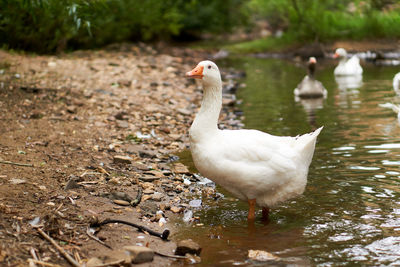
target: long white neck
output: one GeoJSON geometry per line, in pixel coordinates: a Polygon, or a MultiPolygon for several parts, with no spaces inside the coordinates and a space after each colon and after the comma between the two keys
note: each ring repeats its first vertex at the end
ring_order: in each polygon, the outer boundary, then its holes
{"type": "Polygon", "coordinates": [[[344,56],[340,58],[339,64],[341,65],[345,65],[347,61],[347,57],[345,56],[344,56]]]}
{"type": "Polygon", "coordinates": [[[196,140],[207,135],[212,133],[218,131],[217,124],[222,105],[222,84],[220,80],[208,84],[203,81],[203,97],[201,107],[194,120],[190,129],[190,137],[196,140]]]}

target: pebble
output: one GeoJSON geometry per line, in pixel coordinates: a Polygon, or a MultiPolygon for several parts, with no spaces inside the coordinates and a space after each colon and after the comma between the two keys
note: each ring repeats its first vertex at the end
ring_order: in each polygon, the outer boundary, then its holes
{"type": "Polygon", "coordinates": [[[196,200],[191,200],[189,203],[190,206],[196,208],[201,207],[202,203],[202,200],[200,199],[194,199],[196,200]]]}
{"type": "Polygon", "coordinates": [[[138,178],[141,179],[139,180],[146,182],[151,182],[153,181],[161,179],[159,178],[161,177],[157,177],[152,175],[144,175],[138,178]]]}
{"type": "Polygon", "coordinates": [[[175,255],[179,255],[183,256],[187,254],[187,253],[195,255],[200,255],[202,249],[199,244],[198,244],[191,239],[185,239],[187,240],[182,240],[178,242],[177,247],[175,253],[175,255]]]}
{"type": "Polygon", "coordinates": [[[154,190],[149,188],[144,190],[143,189],[143,194],[153,194],[154,192],[154,190]]]}
{"type": "Polygon", "coordinates": [[[23,179],[13,178],[9,180],[11,184],[16,184],[14,185],[18,184],[21,184],[26,183],[26,180],[23,179]]]}
{"type": "Polygon", "coordinates": [[[68,190],[78,188],[81,186],[77,183],[77,179],[78,179],[75,175],[73,178],[72,176],[66,184],[64,188],[64,190],[68,190]]]}
{"type": "Polygon", "coordinates": [[[199,256],[195,255],[193,255],[188,253],[184,256],[186,256],[185,262],[189,264],[196,264],[201,262],[201,258],[199,256]]]}
{"type": "Polygon", "coordinates": [[[252,259],[253,260],[260,261],[264,261],[279,260],[279,257],[276,256],[266,251],[258,250],[249,250],[248,253],[248,258],[252,259]]]}
{"type": "Polygon", "coordinates": [[[99,258],[93,257],[89,259],[86,264],[87,267],[93,267],[98,266],[103,264],[103,260],[102,262],[99,258]]]}
{"type": "Polygon", "coordinates": [[[181,163],[175,163],[173,167],[173,171],[177,174],[190,174],[190,172],[186,166],[181,163]]]}
{"type": "Polygon", "coordinates": [[[171,211],[175,213],[179,213],[183,211],[183,208],[182,207],[172,206],[170,209],[171,211]]]}
{"type": "Polygon", "coordinates": [[[123,120],[117,120],[116,123],[117,127],[122,128],[129,128],[129,126],[130,126],[128,122],[123,120]]]}
{"type": "Polygon", "coordinates": [[[117,155],[113,157],[113,161],[114,163],[129,164],[131,163],[133,159],[132,158],[128,156],[117,155]]]}
{"type": "Polygon", "coordinates": [[[114,203],[118,205],[125,206],[129,206],[130,204],[128,201],[116,199],[112,201],[114,202],[114,203]]]}
{"type": "Polygon", "coordinates": [[[151,249],[146,247],[138,246],[124,246],[124,250],[128,252],[129,256],[130,256],[131,262],[136,264],[139,263],[149,262],[153,261],[154,255],[154,251],[151,249]]]}
{"type": "Polygon", "coordinates": [[[162,193],[156,192],[152,195],[152,200],[157,201],[157,202],[161,201],[164,195],[162,193]]]}
{"type": "Polygon", "coordinates": [[[193,212],[191,210],[187,210],[184,212],[183,221],[185,222],[189,222],[193,217],[193,212]]]}

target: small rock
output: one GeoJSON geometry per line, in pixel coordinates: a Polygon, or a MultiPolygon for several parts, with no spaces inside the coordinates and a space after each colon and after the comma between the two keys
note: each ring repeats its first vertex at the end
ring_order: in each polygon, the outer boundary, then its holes
{"type": "Polygon", "coordinates": [[[73,114],[77,112],[77,107],[75,105],[71,105],[69,106],[68,106],[66,110],[68,111],[66,112],[73,114]]]}
{"type": "Polygon", "coordinates": [[[118,84],[125,87],[130,87],[132,83],[130,80],[123,79],[119,79],[121,80],[118,80],[118,84]]]}
{"type": "Polygon", "coordinates": [[[184,222],[188,222],[192,220],[193,216],[193,212],[190,210],[186,210],[184,213],[183,220],[184,222]]]}
{"type": "Polygon", "coordinates": [[[154,255],[154,251],[151,249],[146,247],[138,246],[124,246],[124,250],[128,252],[132,263],[140,263],[149,262],[153,261],[154,255]]]}
{"type": "Polygon", "coordinates": [[[128,122],[123,120],[117,120],[116,123],[117,127],[122,128],[129,128],[129,126],[130,126],[128,122]]]}
{"type": "Polygon", "coordinates": [[[128,201],[116,199],[112,201],[114,202],[114,203],[118,205],[125,206],[129,206],[130,204],[128,201]]]}
{"type": "Polygon", "coordinates": [[[26,180],[23,179],[13,178],[9,180],[11,184],[16,184],[14,185],[18,184],[21,184],[26,183],[26,180]]]}
{"type": "Polygon", "coordinates": [[[196,200],[191,200],[189,203],[190,206],[196,208],[201,207],[202,203],[202,200],[200,199],[194,199],[196,200]]]}
{"type": "Polygon", "coordinates": [[[154,190],[149,188],[144,190],[143,189],[143,194],[153,194],[154,192],[154,190]]]}
{"type": "Polygon", "coordinates": [[[131,163],[132,159],[132,158],[128,156],[116,155],[115,157],[114,155],[113,161],[114,163],[129,164],[131,163]]]}
{"type": "Polygon", "coordinates": [[[280,258],[268,252],[260,250],[249,250],[248,253],[248,257],[253,260],[260,261],[266,261],[277,260],[280,258]]]}
{"type": "Polygon", "coordinates": [[[99,258],[94,257],[92,258],[91,258],[87,261],[86,266],[89,267],[93,267],[98,266],[103,264],[103,260],[102,262],[99,258]]]}
{"type": "Polygon", "coordinates": [[[179,255],[183,256],[187,254],[187,253],[195,255],[200,255],[202,249],[197,243],[190,239],[186,239],[188,240],[182,240],[178,242],[177,247],[175,253],[175,255],[179,255]]]}
{"type": "Polygon", "coordinates": [[[199,256],[190,254],[187,253],[185,256],[186,257],[185,262],[189,264],[196,264],[201,262],[201,258],[199,256]]]}
{"type": "Polygon", "coordinates": [[[78,188],[81,186],[77,183],[78,177],[76,176],[72,176],[66,184],[64,188],[64,190],[68,190],[78,188]]]}
{"type": "Polygon", "coordinates": [[[179,213],[183,211],[183,208],[182,207],[172,206],[170,209],[171,211],[175,213],[179,213]]]}
{"type": "Polygon", "coordinates": [[[139,156],[143,158],[156,158],[157,156],[157,152],[156,152],[149,150],[140,150],[139,152],[139,156]]]}
{"type": "Polygon", "coordinates": [[[185,109],[181,108],[177,110],[180,114],[188,116],[191,116],[192,115],[192,111],[185,109]]]}
{"type": "Polygon", "coordinates": [[[190,174],[190,172],[186,166],[181,163],[175,163],[173,169],[174,172],[178,174],[190,174]]]}
{"type": "Polygon", "coordinates": [[[142,170],[144,171],[149,170],[149,167],[144,164],[137,162],[133,162],[132,165],[133,167],[139,169],[137,170],[142,170]]]}
{"type": "Polygon", "coordinates": [[[157,177],[152,175],[145,175],[138,178],[140,179],[140,180],[144,182],[152,182],[156,180],[159,180],[160,178],[161,177],[157,177]]]}
{"type": "Polygon", "coordinates": [[[109,184],[118,185],[120,182],[118,178],[114,177],[112,177],[108,182],[109,184]]]}
{"type": "Polygon", "coordinates": [[[162,200],[163,196],[163,194],[159,192],[155,192],[152,196],[152,200],[153,200],[158,202],[162,200]]]}

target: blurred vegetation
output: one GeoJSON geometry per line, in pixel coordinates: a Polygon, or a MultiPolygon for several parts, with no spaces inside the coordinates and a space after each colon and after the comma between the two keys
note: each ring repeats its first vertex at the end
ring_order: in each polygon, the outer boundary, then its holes
{"type": "Polygon", "coordinates": [[[239,0],[106,0],[0,0],[0,44],[8,48],[29,50],[41,53],[45,53],[78,48],[93,48],[116,42],[131,41],[144,41],[164,39],[169,39],[175,36],[195,36],[204,33],[218,33],[230,31],[236,25],[246,23],[246,14],[243,1],[239,0]]]}
{"type": "Polygon", "coordinates": [[[278,32],[284,33],[275,38],[269,38],[237,44],[231,47],[233,50],[247,52],[262,51],[266,49],[275,48],[279,46],[284,47],[294,44],[314,42],[327,42],[335,40],[352,40],[375,39],[381,38],[388,39],[396,39],[400,37],[400,1],[396,0],[360,0],[356,1],[344,0],[326,0],[322,1],[308,0],[251,0],[248,5],[251,11],[255,13],[258,19],[262,19],[267,21],[273,34],[278,32]]]}
{"type": "Polygon", "coordinates": [[[145,41],[178,39],[185,40],[210,34],[225,40],[226,34],[240,27],[249,33],[259,30],[256,26],[258,21],[266,21],[272,37],[233,45],[233,49],[244,51],[260,51],[315,41],[324,42],[341,39],[400,38],[400,0],[394,0],[281,0],[109,0],[0,0],[0,45],[7,48],[29,50],[41,53],[49,53],[71,49],[100,47],[112,43],[130,41],[145,41]]]}

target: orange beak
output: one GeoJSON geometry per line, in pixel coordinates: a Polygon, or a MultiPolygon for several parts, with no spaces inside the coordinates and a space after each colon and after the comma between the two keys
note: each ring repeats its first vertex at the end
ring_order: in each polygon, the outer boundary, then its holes
{"type": "Polygon", "coordinates": [[[333,58],[338,58],[339,56],[336,52],[333,56],[333,58]]]}
{"type": "Polygon", "coordinates": [[[196,78],[199,79],[203,78],[203,68],[205,67],[198,65],[194,68],[194,69],[186,73],[186,77],[192,78],[196,78]]]}

